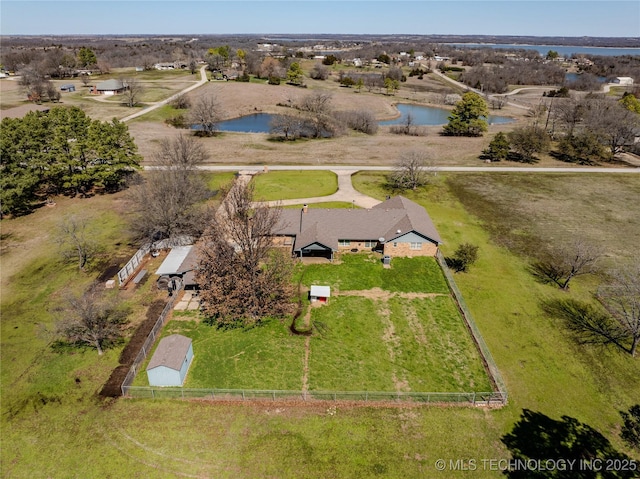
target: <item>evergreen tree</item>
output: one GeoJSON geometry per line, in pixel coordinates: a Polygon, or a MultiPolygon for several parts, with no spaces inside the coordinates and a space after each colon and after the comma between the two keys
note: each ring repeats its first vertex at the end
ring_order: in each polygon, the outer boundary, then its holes
{"type": "Polygon", "coordinates": [[[125,125],[117,120],[106,122],[91,119],[78,107],[67,108],[55,107],[47,113],[31,112],[21,119],[4,119],[1,124],[0,159],[2,215],[27,213],[34,201],[41,197],[57,194],[86,194],[94,188],[113,190],[121,187],[127,176],[139,167],[140,156],[136,152],[136,146],[125,125]]]}
{"type": "Polygon", "coordinates": [[[506,136],[503,132],[498,132],[492,140],[489,145],[487,149],[483,150],[482,158],[492,161],[499,161],[506,160],[508,156],[510,150],[510,146],[509,141],[506,136]]]}
{"type": "Polygon", "coordinates": [[[486,119],[488,116],[488,108],[484,99],[478,94],[474,92],[467,92],[455,106],[448,118],[449,122],[443,129],[443,134],[450,136],[481,136],[488,128],[486,119]]]}

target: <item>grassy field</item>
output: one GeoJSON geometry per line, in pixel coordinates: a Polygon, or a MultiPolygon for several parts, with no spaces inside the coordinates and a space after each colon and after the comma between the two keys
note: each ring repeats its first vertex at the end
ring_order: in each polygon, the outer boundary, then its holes
{"type": "Polygon", "coordinates": [[[271,172],[254,176],[255,192],[256,199],[260,201],[270,201],[290,199],[310,197],[318,197],[331,195],[337,191],[337,178],[336,174],[330,171],[271,171],[271,172]]]}
{"type": "MultiPolygon", "coordinates": [[[[129,252],[120,217],[126,213],[119,196],[105,196],[82,200],[60,199],[54,208],[42,208],[29,217],[2,221],[1,268],[2,347],[0,476],[9,478],[58,477],[104,478],[125,476],[152,478],[210,477],[220,478],[291,477],[355,478],[368,477],[404,478],[443,477],[504,478],[502,472],[488,470],[435,472],[435,459],[508,459],[509,453],[499,440],[510,429],[525,407],[557,419],[566,414],[592,426],[611,440],[615,447],[640,460],[638,453],[625,449],[618,437],[620,421],[617,410],[625,410],[640,398],[640,362],[614,350],[577,346],[561,327],[539,311],[540,299],[564,295],[551,286],[535,283],[518,248],[500,243],[500,230],[539,241],[537,223],[548,215],[557,219],[557,234],[571,232],[604,238],[615,252],[610,260],[633,256],[638,232],[637,179],[616,175],[580,176],[526,175],[483,180],[476,192],[470,175],[439,175],[427,189],[407,195],[425,206],[444,240],[443,251],[449,255],[461,241],[469,241],[480,245],[480,259],[469,272],[455,277],[504,378],[510,394],[509,404],[501,410],[457,408],[355,408],[343,403],[294,406],[279,403],[215,404],[200,401],[98,400],[96,395],[115,367],[120,349],[110,350],[101,358],[93,351],[53,352],[45,329],[53,323],[52,309],[63,287],[72,284],[79,289],[101,273],[101,267],[79,275],[72,266],[60,266],[50,238],[58,216],[70,211],[88,212],[104,237],[103,250],[117,256],[129,252]],[[494,192],[511,185],[511,195],[503,206],[493,199],[494,192]],[[599,201],[589,202],[584,189],[600,190],[599,201]],[[506,215],[507,206],[516,199],[520,214],[506,215]],[[564,215],[558,205],[567,206],[574,215],[564,215]],[[536,200],[540,188],[547,201],[536,200]],[[487,207],[474,209],[475,201],[487,207]]],[[[574,283],[569,295],[588,299],[599,279],[585,276],[574,283]]],[[[387,193],[379,187],[374,174],[355,176],[359,187],[382,199],[387,193]]],[[[401,297],[390,307],[403,310],[417,307],[401,297]]]]}
{"type": "MultiPolygon", "coordinates": [[[[305,265],[301,283],[308,288],[313,283],[331,285],[333,294],[329,305],[310,308],[310,322],[320,326],[306,347],[304,337],[291,335],[288,328],[290,321],[269,320],[264,327],[241,330],[220,330],[199,322],[197,312],[175,313],[174,320],[165,328],[163,335],[179,333],[192,338],[195,358],[184,386],[191,388],[303,390],[303,384],[310,390],[350,391],[487,392],[491,387],[477,352],[449,293],[440,268],[433,258],[395,259],[391,269],[384,269],[378,256],[365,254],[343,255],[341,264],[305,265]],[[311,359],[305,365],[305,346],[311,359]],[[303,381],[303,366],[308,372],[308,379],[303,381]]],[[[143,372],[136,379],[135,385],[149,385],[143,372]]]]}
{"type": "MultiPolygon", "coordinates": [[[[523,252],[533,250],[536,244],[549,241],[549,224],[553,221],[554,239],[566,238],[576,234],[605,243],[610,255],[604,262],[633,257],[636,253],[630,239],[640,234],[640,222],[629,220],[640,215],[638,206],[629,202],[630,198],[636,197],[640,183],[634,175],[624,178],[617,175],[502,175],[448,174],[438,176],[426,190],[408,196],[426,207],[444,240],[443,252],[450,255],[460,243],[466,241],[480,245],[479,260],[469,273],[456,275],[456,280],[504,378],[510,394],[510,406],[497,414],[508,424],[522,407],[537,410],[553,417],[570,415],[596,428],[618,445],[619,410],[625,410],[640,397],[640,362],[617,350],[578,345],[561,325],[544,315],[539,308],[543,299],[567,296],[555,287],[536,282],[528,271],[529,261],[523,252]]],[[[380,174],[360,173],[353,178],[357,188],[381,199],[385,197],[380,174]]],[[[600,279],[595,276],[577,277],[569,295],[589,301],[600,279]]]]}

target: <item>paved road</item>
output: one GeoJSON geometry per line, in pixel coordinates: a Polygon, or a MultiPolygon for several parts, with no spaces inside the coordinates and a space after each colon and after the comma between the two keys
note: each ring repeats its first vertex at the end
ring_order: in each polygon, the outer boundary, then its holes
{"type": "MultiPolygon", "coordinates": [[[[593,167],[514,167],[492,166],[464,167],[465,166],[454,167],[441,166],[431,168],[435,172],[500,172],[523,173],[627,173],[640,173],[640,168],[633,168],[629,167],[621,168],[593,167]]],[[[328,170],[336,172],[343,171],[351,171],[351,173],[358,171],[390,171],[395,168],[392,166],[371,166],[349,165],[268,165],[269,171],[292,170],[302,171],[323,170],[328,170]]],[[[230,165],[203,165],[198,168],[207,171],[244,171],[254,173],[263,172],[264,167],[253,167],[246,165],[230,165]]],[[[158,167],[146,166],[145,169],[152,170],[158,167]]]]}
{"type": "Polygon", "coordinates": [[[162,106],[167,104],[172,101],[176,98],[181,95],[189,92],[207,83],[206,64],[200,68],[201,79],[196,83],[188,87],[164,100],[158,102],[123,118],[119,121],[126,122],[146,114],[162,106]]]}

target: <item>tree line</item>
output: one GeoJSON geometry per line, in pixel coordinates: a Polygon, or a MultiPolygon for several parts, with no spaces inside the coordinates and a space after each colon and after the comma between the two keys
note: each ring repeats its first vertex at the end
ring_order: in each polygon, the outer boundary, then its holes
{"type": "Polygon", "coordinates": [[[125,124],[115,119],[109,122],[92,120],[79,108],[54,107],[47,112],[30,112],[22,118],[4,118],[0,126],[2,133],[0,141],[0,194],[2,215],[17,215],[27,213],[38,203],[51,196],[61,194],[86,196],[97,190],[116,191],[124,185],[128,177],[138,168],[141,158],[137,153],[137,148],[125,124]]]}

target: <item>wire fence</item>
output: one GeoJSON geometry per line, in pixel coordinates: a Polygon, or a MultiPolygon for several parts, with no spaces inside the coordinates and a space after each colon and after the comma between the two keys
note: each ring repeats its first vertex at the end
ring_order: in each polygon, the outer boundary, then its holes
{"type": "Polygon", "coordinates": [[[498,394],[502,397],[505,405],[507,401],[507,390],[504,381],[492,356],[474,320],[472,315],[465,302],[462,294],[457,285],[442,253],[438,249],[436,257],[440,265],[452,293],[461,313],[481,356],[484,365],[496,394],[498,394]]]}
{"type": "Polygon", "coordinates": [[[121,389],[124,397],[126,394],[127,388],[130,388],[137,374],[139,367],[146,358],[152,348],[166,321],[169,314],[173,308],[174,304],[183,285],[181,280],[176,289],[171,298],[166,304],[142,346],[138,354],[134,360],[122,384],[121,389]]]}
{"type": "Polygon", "coordinates": [[[469,393],[459,392],[454,393],[442,392],[392,392],[370,391],[298,391],[276,390],[224,389],[204,389],[182,388],[123,386],[123,395],[131,398],[180,399],[205,399],[223,401],[253,401],[258,400],[273,401],[335,401],[390,402],[408,403],[455,404],[476,406],[485,405],[502,406],[506,401],[506,396],[500,392],[473,392],[469,393]]]}
{"type": "Polygon", "coordinates": [[[311,391],[258,390],[248,389],[203,389],[132,386],[139,367],[147,357],[168,316],[183,285],[181,281],[170,301],[165,306],[139,352],[121,386],[123,396],[133,398],[202,398],[231,401],[244,400],[322,400],[329,401],[402,402],[444,404],[491,405],[505,405],[508,397],[504,382],[486,343],[475,323],[442,253],[438,250],[436,257],[467,326],[477,347],[494,390],[490,392],[423,392],[311,391]]]}

